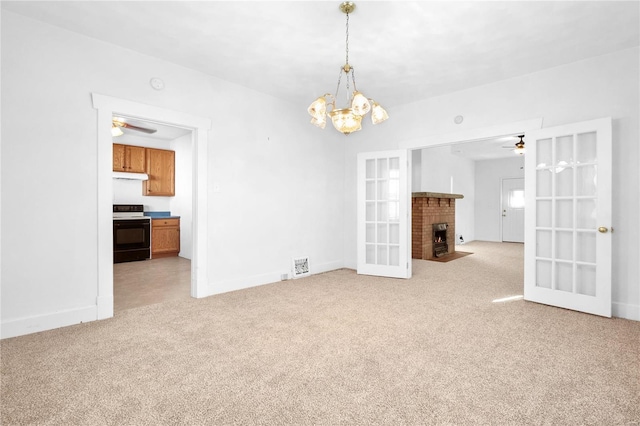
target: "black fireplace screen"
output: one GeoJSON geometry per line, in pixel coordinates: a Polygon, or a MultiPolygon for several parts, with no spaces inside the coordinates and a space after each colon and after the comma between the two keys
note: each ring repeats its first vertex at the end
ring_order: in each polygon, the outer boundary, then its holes
{"type": "Polygon", "coordinates": [[[448,253],[448,247],[446,234],[448,225],[447,223],[437,223],[432,225],[433,229],[433,253],[435,257],[442,257],[448,253]]]}

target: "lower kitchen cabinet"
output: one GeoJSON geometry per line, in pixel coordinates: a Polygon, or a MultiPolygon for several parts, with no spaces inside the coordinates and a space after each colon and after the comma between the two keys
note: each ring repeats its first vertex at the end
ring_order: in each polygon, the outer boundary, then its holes
{"type": "Polygon", "coordinates": [[[180,250],[180,218],[152,218],[152,225],[151,257],[154,258],[177,256],[180,250]]]}

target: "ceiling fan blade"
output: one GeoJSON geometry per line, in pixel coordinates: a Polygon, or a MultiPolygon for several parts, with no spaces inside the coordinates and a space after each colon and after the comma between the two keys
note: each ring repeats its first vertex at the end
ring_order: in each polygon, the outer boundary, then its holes
{"type": "Polygon", "coordinates": [[[144,128],[142,127],[136,126],[126,123],[122,122],[124,123],[121,123],[121,127],[150,134],[154,133],[158,130],[154,129],[144,128]]]}

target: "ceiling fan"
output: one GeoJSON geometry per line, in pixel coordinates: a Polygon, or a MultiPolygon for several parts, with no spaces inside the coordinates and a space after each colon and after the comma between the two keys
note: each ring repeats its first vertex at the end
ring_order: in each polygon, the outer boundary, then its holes
{"type": "Polygon", "coordinates": [[[138,131],[150,134],[154,133],[158,130],[137,126],[132,125],[119,118],[112,118],[112,136],[116,137],[123,135],[122,128],[138,131]]]}
{"type": "Polygon", "coordinates": [[[515,154],[522,155],[525,153],[525,143],[523,139],[525,135],[519,135],[520,140],[519,141],[515,143],[515,148],[512,146],[503,146],[502,148],[512,149],[515,154]]]}

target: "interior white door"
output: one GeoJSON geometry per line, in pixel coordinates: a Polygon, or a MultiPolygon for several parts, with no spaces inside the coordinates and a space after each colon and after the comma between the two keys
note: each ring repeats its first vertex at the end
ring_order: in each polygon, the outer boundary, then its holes
{"type": "Polygon", "coordinates": [[[611,194],[612,187],[611,172],[611,118],[606,118],[533,131],[526,134],[525,183],[525,276],[524,299],[532,301],[608,317],[611,316],[611,194]]]}
{"type": "Polygon", "coordinates": [[[380,152],[360,153],[357,160],[357,236],[358,252],[357,273],[362,274],[401,278],[411,278],[410,254],[411,249],[409,205],[408,154],[406,150],[380,152]]]}
{"type": "Polygon", "coordinates": [[[524,187],[524,178],[506,178],[502,180],[502,242],[515,242],[524,243],[524,210],[525,206],[524,187]]]}

